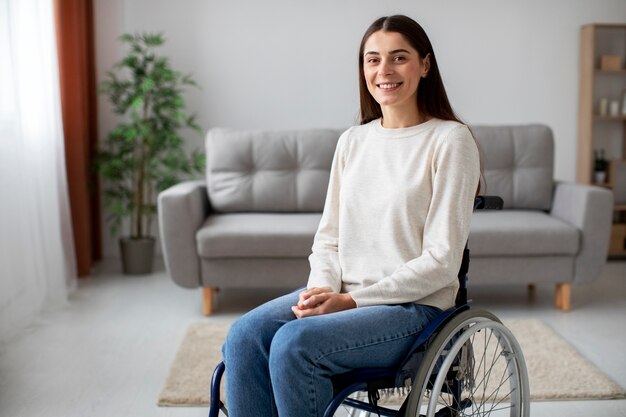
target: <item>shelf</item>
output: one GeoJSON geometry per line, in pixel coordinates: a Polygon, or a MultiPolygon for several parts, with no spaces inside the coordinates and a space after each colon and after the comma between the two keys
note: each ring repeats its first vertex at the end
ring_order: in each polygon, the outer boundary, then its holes
{"type": "Polygon", "coordinates": [[[611,121],[626,121],[626,115],[612,116],[605,116],[599,115],[595,115],[593,116],[594,120],[611,121]]]}
{"type": "Polygon", "coordinates": [[[626,204],[615,204],[614,207],[614,211],[626,211],[626,204]]]}
{"type": "Polygon", "coordinates": [[[594,71],[598,74],[607,74],[622,75],[626,75],[626,69],[616,70],[605,70],[598,68],[594,68],[594,71]]]}
{"type": "Polygon", "coordinates": [[[626,25],[619,23],[592,23],[583,25],[584,27],[588,27],[598,29],[609,29],[626,30],[626,25]]]}
{"type": "Polygon", "coordinates": [[[612,189],[612,185],[609,183],[598,183],[592,182],[591,185],[608,189],[612,189]]]}

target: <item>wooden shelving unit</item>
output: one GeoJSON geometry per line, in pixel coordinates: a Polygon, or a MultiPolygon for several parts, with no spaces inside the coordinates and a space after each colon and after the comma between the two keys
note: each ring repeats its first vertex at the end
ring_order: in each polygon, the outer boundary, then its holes
{"type": "MultiPolygon", "coordinates": [[[[580,74],[579,97],[577,182],[597,185],[614,190],[616,196],[623,195],[623,187],[626,187],[626,178],[617,178],[615,166],[626,161],[626,115],[622,111],[624,96],[626,89],[626,24],[589,24],[581,27],[580,50],[580,74]],[[603,149],[610,163],[606,183],[594,184],[594,150],[603,149]],[[609,70],[600,68],[601,57],[605,55],[621,56],[621,69],[609,70]],[[619,102],[619,115],[600,114],[600,99],[619,102]]],[[[611,257],[626,257],[626,201],[615,200],[612,233],[609,253],[611,257]]]]}

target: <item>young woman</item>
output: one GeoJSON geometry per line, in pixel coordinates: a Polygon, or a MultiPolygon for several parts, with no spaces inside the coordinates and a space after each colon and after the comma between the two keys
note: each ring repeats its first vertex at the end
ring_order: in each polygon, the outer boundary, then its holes
{"type": "Polygon", "coordinates": [[[331,376],[357,368],[394,366],[401,360],[423,327],[441,311],[453,305],[458,287],[457,275],[468,234],[474,199],[480,176],[479,154],[471,132],[456,117],[448,101],[430,41],[421,26],[407,16],[391,16],[378,19],[366,31],[359,50],[361,125],[350,128],[341,135],[336,148],[324,210],[309,259],[311,267],[307,288],[271,301],[247,313],[232,326],[223,349],[226,372],[227,403],[231,417],[321,417],[333,395],[331,376]]]}

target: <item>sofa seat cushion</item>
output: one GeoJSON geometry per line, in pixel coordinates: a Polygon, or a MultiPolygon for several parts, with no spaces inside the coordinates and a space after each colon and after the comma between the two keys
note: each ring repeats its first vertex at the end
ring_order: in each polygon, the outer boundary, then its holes
{"type": "Polygon", "coordinates": [[[208,217],[196,235],[198,253],[201,258],[257,258],[264,257],[287,258],[305,258],[310,255],[314,237],[321,219],[321,213],[229,213],[225,214],[214,214],[208,217]]]}
{"type": "Polygon", "coordinates": [[[542,256],[559,255],[574,255],[579,251],[580,241],[579,231],[573,226],[542,211],[504,210],[503,211],[475,212],[472,219],[469,243],[472,256],[499,256],[503,255],[516,256],[538,255],[542,256]]]}

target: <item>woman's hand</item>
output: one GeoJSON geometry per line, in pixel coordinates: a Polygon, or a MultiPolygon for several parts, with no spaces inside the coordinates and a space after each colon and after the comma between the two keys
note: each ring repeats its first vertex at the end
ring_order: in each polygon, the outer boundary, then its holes
{"type": "Polygon", "coordinates": [[[342,294],[331,291],[329,288],[320,288],[316,287],[302,291],[299,295],[299,301],[297,306],[293,306],[292,309],[297,318],[301,318],[306,317],[331,313],[349,309],[356,308],[356,303],[349,294],[342,294]]]}

